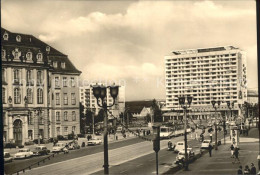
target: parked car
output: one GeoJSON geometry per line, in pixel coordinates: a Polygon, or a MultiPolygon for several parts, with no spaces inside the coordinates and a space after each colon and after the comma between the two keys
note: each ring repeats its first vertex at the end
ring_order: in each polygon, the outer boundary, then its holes
{"type": "MultiPolygon", "coordinates": [[[[209,147],[210,142],[211,144],[211,140],[204,140],[201,145],[201,149],[208,149],[209,147]]],[[[213,146],[213,145],[212,144],[212,146],[213,146]]]]}
{"type": "Polygon", "coordinates": [[[80,149],[80,144],[79,146],[77,141],[73,141],[75,142],[70,143],[68,148],[69,150],[80,149]]]}
{"type": "Polygon", "coordinates": [[[87,143],[87,145],[100,145],[102,142],[102,140],[98,138],[94,138],[90,139],[87,143]]]}
{"type": "Polygon", "coordinates": [[[14,156],[15,159],[28,158],[32,156],[33,154],[34,153],[29,150],[31,149],[26,148],[22,148],[24,149],[19,149],[18,154],[17,152],[14,156]]]}
{"type": "Polygon", "coordinates": [[[13,158],[10,154],[9,152],[4,152],[4,163],[12,162],[13,158]]]}
{"type": "Polygon", "coordinates": [[[55,153],[61,152],[68,153],[68,149],[64,146],[66,146],[66,143],[56,143],[56,144],[53,148],[52,152],[55,153]]]}
{"type": "MultiPolygon", "coordinates": [[[[176,161],[175,162],[176,164],[183,163],[185,159],[185,150],[180,150],[182,151],[179,151],[178,155],[176,157],[176,161]]],[[[188,160],[193,156],[189,154],[188,155],[187,153],[188,159],[188,160]]]]}
{"type": "Polygon", "coordinates": [[[42,155],[48,155],[46,154],[50,153],[50,149],[49,151],[46,146],[36,146],[36,147],[33,151],[33,155],[37,156],[42,155]]]}
{"type": "MultiPolygon", "coordinates": [[[[195,154],[195,153],[192,148],[187,148],[187,152],[190,157],[194,156],[195,154]]],[[[184,150],[185,152],[185,149],[184,150]]]]}

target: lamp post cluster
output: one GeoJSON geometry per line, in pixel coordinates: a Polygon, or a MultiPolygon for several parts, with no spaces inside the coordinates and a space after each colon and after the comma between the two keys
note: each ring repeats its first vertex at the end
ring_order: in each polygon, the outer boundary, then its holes
{"type": "Polygon", "coordinates": [[[217,116],[216,111],[217,113],[217,108],[219,108],[221,103],[221,101],[217,101],[213,100],[211,102],[213,107],[215,110],[215,150],[218,150],[217,137],[217,116]],[[218,105],[216,105],[217,102],[218,105]]]}
{"type": "Polygon", "coordinates": [[[185,104],[185,99],[186,99],[184,96],[177,98],[179,99],[179,103],[184,110],[184,134],[185,150],[185,157],[184,166],[185,170],[188,170],[188,161],[187,146],[187,130],[186,132],[187,126],[187,110],[190,106],[192,102],[192,98],[191,96],[187,96],[187,102],[185,104]]]}
{"type": "Polygon", "coordinates": [[[227,105],[231,113],[230,119],[231,118],[232,120],[232,110],[234,107],[234,102],[235,104],[234,100],[230,105],[230,101],[227,101],[227,105]]]}
{"type": "Polygon", "coordinates": [[[101,85],[97,85],[93,86],[93,93],[97,101],[98,106],[103,108],[104,110],[104,129],[103,133],[104,147],[104,166],[103,164],[104,170],[104,174],[109,174],[108,154],[108,142],[107,133],[108,135],[107,128],[107,119],[108,121],[107,114],[107,109],[108,107],[112,107],[115,103],[115,100],[118,95],[118,92],[119,86],[106,86],[108,87],[101,85]],[[107,89],[108,89],[110,90],[110,94],[113,99],[113,104],[108,106],[107,103],[107,97],[106,99],[107,93],[107,89]],[[101,103],[100,105],[100,101],[101,99],[101,103]]]}

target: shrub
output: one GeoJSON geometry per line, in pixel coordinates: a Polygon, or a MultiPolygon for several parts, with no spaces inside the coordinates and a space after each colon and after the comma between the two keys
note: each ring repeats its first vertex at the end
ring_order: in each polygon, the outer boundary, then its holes
{"type": "Polygon", "coordinates": [[[18,148],[24,148],[24,146],[23,145],[19,145],[18,148]]]}
{"type": "Polygon", "coordinates": [[[33,145],[35,143],[32,141],[27,141],[29,142],[25,142],[25,145],[33,145]]]}
{"type": "MultiPolygon", "coordinates": [[[[36,144],[38,144],[38,139],[34,139],[33,142],[36,144]]],[[[43,139],[40,139],[40,144],[43,144],[43,139]]]]}
{"type": "Polygon", "coordinates": [[[65,140],[65,139],[62,135],[58,135],[57,138],[59,140],[65,140]]]}
{"type": "Polygon", "coordinates": [[[5,146],[5,148],[16,148],[16,144],[14,143],[6,143],[5,146]]]}
{"type": "Polygon", "coordinates": [[[74,134],[68,134],[68,139],[70,140],[74,139],[74,134]]]}
{"type": "Polygon", "coordinates": [[[85,138],[85,135],[83,134],[78,134],[76,135],[80,138],[85,138]]]}

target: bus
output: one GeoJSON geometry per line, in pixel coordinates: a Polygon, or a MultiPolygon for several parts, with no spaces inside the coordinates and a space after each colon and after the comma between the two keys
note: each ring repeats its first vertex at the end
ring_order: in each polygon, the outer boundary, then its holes
{"type": "Polygon", "coordinates": [[[162,138],[168,138],[168,139],[174,136],[174,131],[171,127],[161,126],[160,129],[160,138],[164,139],[162,138]]]}

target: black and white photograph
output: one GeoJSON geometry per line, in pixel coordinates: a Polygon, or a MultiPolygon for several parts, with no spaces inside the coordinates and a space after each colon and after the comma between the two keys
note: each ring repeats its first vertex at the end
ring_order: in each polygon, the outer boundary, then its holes
{"type": "Polygon", "coordinates": [[[259,0],[83,0],[1,0],[1,66],[2,72],[1,81],[1,116],[0,120],[1,136],[1,174],[10,175],[86,175],[90,174],[135,175],[253,175],[260,174],[259,123],[259,43],[259,0]]]}

